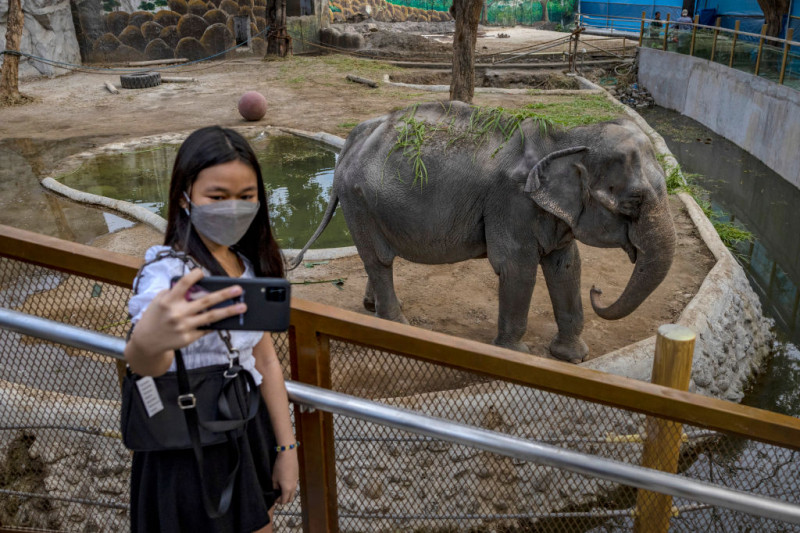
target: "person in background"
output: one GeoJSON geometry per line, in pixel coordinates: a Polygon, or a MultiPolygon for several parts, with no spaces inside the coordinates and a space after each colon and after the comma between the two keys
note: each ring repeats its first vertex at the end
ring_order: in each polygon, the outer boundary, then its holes
{"type": "Polygon", "coordinates": [[[677,30],[690,30],[692,26],[691,26],[693,21],[691,17],[689,17],[689,13],[687,9],[683,9],[680,17],[677,21],[677,30]]]}

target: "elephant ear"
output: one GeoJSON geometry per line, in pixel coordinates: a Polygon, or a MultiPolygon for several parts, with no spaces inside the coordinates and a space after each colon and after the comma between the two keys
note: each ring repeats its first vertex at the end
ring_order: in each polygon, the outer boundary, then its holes
{"type": "Polygon", "coordinates": [[[567,164],[552,164],[554,160],[588,150],[587,146],[577,146],[552,152],[538,161],[529,172],[524,190],[542,208],[566,222],[571,227],[575,227],[583,199],[584,181],[587,177],[581,175],[582,166],[567,164]]]}

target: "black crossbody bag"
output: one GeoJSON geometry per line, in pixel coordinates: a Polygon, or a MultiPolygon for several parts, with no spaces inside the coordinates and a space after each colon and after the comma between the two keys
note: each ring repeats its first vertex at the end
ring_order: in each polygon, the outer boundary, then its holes
{"type": "MultiPolygon", "coordinates": [[[[210,518],[218,518],[228,511],[239,466],[239,445],[247,424],[258,412],[259,390],[250,372],[242,368],[239,363],[238,351],[232,348],[229,331],[218,331],[229,352],[229,364],[216,365],[187,370],[181,350],[175,350],[176,371],[153,378],[154,387],[148,387],[146,395],[151,402],[155,393],[164,408],[150,416],[137,382],[144,378],[128,370],[123,380],[122,391],[121,428],[124,446],[134,451],[145,452],[192,449],[199,475],[205,510],[210,518]],[[227,476],[218,503],[211,498],[203,474],[203,446],[226,444],[235,466],[227,476]]],[[[178,257],[187,262],[193,261],[187,256],[171,251],[156,258],[178,257]]]]}

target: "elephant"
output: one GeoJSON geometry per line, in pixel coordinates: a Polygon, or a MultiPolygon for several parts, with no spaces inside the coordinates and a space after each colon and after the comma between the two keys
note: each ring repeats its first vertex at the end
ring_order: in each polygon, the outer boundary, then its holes
{"type": "Polygon", "coordinates": [[[530,351],[522,341],[539,263],[542,267],[558,330],[548,349],[558,359],[578,363],[589,353],[581,336],[584,320],[580,290],[581,264],[576,240],[595,247],[624,249],[635,266],[623,292],[611,305],[602,305],[600,288],[591,287],[590,298],[594,313],[607,320],[621,319],[635,310],[665,278],[673,260],[676,237],[668,204],[665,176],[649,138],[629,118],[566,129],[553,127],[531,117],[515,122],[507,118],[477,132],[475,124],[490,122],[478,107],[454,101],[420,104],[360,123],[348,135],[336,165],[329,205],[317,230],[290,266],[295,267],[329,222],[339,202],[368,277],[363,306],[383,318],[407,323],[393,285],[393,259],[397,257],[424,264],[453,263],[475,258],[487,258],[499,279],[499,307],[495,345],[525,352],[530,351]]]}

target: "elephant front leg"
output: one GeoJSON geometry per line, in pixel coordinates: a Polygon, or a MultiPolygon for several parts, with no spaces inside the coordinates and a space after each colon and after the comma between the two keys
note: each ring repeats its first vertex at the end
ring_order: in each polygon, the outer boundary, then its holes
{"type": "Polygon", "coordinates": [[[499,276],[499,300],[498,333],[492,344],[527,353],[531,353],[528,346],[521,340],[527,328],[527,319],[536,276],[536,262],[532,261],[531,266],[525,265],[508,264],[492,265],[499,276]]]}
{"type": "Polygon", "coordinates": [[[542,269],[550,297],[558,329],[558,333],[551,343],[549,348],[552,355],[559,359],[576,363],[581,362],[588,353],[588,347],[580,336],[582,332],[584,322],[583,311],[580,293],[581,269],[580,259],[576,241],[571,241],[568,245],[545,256],[541,260],[542,269]]]}

